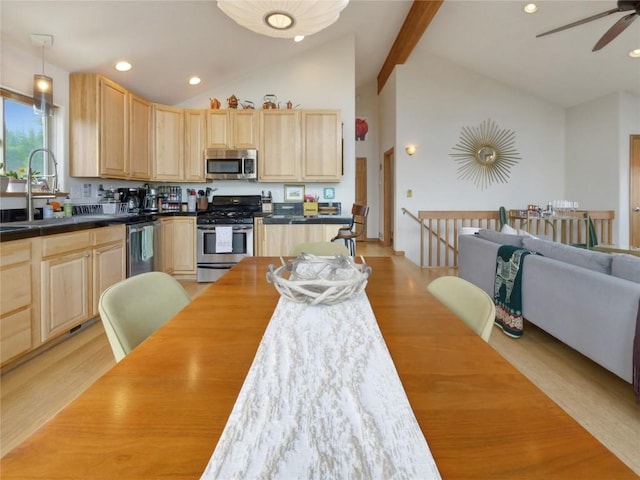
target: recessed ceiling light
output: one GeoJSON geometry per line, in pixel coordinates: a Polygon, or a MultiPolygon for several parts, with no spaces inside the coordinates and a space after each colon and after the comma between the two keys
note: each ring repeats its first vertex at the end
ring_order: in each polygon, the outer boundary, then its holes
{"type": "Polygon", "coordinates": [[[640,48],[636,49],[635,49],[629,52],[629,56],[633,58],[640,58],[640,48]]]}
{"type": "Polygon", "coordinates": [[[132,66],[129,62],[123,61],[119,61],[115,66],[116,70],[123,72],[128,71],[132,68],[132,66]]]}
{"type": "Polygon", "coordinates": [[[538,9],[536,4],[532,3],[529,3],[524,6],[524,12],[527,13],[533,13],[537,12],[538,9]]]}
{"type": "Polygon", "coordinates": [[[189,79],[189,84],[192,85],[198,85],[201,81],[200,77],[194,76],[189,79]]]}
{"type": "Polygon", "coordinates": [[[294,37],[294,41],[296,42],[300,42],[304,40],[305,36],[303,35],[297,35],[294,37]]]}

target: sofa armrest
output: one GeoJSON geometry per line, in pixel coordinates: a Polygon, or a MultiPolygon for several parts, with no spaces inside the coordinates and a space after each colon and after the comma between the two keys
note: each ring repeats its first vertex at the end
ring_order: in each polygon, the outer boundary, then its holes
{"type": "Polygon", "coordinates": [[[482,289],[493,299],[496,267],[496,260],[498,249],[501,245],[481,238],[475,235],[460,235],[458,238],[458,275],[462,278],[474,284],[482,289]]]}

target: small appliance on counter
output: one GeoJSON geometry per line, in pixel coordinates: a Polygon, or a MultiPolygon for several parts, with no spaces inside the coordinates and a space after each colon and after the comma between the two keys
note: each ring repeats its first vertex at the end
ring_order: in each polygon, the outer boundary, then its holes
{"type": "Polygon", "coordinates": [[[148,187],[142,205],[142,211],[146,213],[159,213],[160,207],[159,208],[161,198],[159,197],[157,189],[152,187],[148,187]]]}

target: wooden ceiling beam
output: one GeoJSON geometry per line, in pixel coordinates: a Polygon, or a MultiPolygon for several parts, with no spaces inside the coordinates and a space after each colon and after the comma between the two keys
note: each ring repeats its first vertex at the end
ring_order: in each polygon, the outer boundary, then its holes
{"type": "Polygon", "coordinates": [[[419,41],[442,4],[444,0],[414,0],[414,1],[397,36],[377,77],[377,89],[379,94],[396,65],[405,63],[416,45],[419,41]]]}

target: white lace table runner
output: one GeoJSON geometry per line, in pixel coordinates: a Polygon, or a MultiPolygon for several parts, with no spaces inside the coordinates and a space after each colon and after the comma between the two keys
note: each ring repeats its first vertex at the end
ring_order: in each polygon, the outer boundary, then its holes
{"type": "Polygon", "coordinates": [[[333,306],[307,306],[281,298],[258,349],[256,356],[217,446],[201,479],[221,480],[274,479],[417,479],[424,480],[441,478],[426,441],[415,418],[364,291],[349,300],[333,306]]]}

